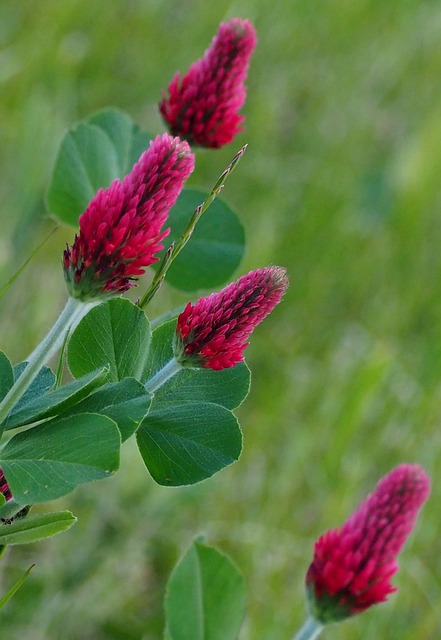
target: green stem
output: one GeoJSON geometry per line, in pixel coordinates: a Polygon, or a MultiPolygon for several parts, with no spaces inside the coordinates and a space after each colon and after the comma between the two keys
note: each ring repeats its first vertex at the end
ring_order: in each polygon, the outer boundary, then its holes
{"type": "Polygon", "coordinates": [[[313,640],[318,637],[322,630],[323,629],[323,625],[313,617],[311,615],[306,621],[302,627],[294,637],[293,640],[313,640]]]}
{"type": "Polygon", "coordinates": [[[146,390],[150,393],[153,393],[167,381],[182,369],[181,365],[174,356],[170,361],[151,378],[147,382],[145,385],[146,390]]]}
{"type": "Polygon", "coordinates": [[[27,364],[23,372],[6,395],[0,404],[0,424],[6,419],[11,410],[17,403],[23,395],[34,379],[43,365],[56,353],[62,344],[66,333],[71,327],[76,325],[89,309],[98,303],[94,302],[85,303],[75,298],[69,297],[65,307],[57,320],[46,336],[42,341],[27,359],[27,364]]]}
{"type": "Polygon", "coordinates": [[[138,305],[141,309],[145,308],[162,284],[171,265],[190,239],[197,223],[202,215],[209,207],[222,190],[226,179],[236,166],[245,152],[247,145],[244,145],[236,154],[219,178],[204,202],[196,208],[182,234],[178,240],[170,245],[154,277],[150,286],[138,303],[138,305]]]}

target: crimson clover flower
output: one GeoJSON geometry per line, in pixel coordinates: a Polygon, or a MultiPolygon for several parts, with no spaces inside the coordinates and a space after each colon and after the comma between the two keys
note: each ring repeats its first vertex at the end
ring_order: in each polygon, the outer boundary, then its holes
{"type": "Polygon", "coordinates": [[[0,492],[4,497],[6,501],[12,499],[12,494],[9,487],[8,483],[1,468],[0,469],[0,492]]]}
{"type": "Polygon", "coordinates": [[[180,73],[175,74],[168,88],[168,97],[164,96],[159,105],[160,111],[172,134],[185,138],[192,144],[212,148],[218,148],[231,142],[237,133],[243,129],[241,125],[245,118],[237,113],[245,102],[246,94],[245,82],[251,55],[257,42],[255,30],[250,21],[235,18],[228,22],[221,23],[217,34],[202,58],[192,64],[188,72],[181,78],[180,73]]]}
{"type": "Polygon", "coordinates": [[[248,273],[219,292],[200,299],[194,305],[190,302],[178,318],[174,343],[174,354],[181,366],[204,367],[216,370],[232,367],[243,360],[243,351],[248,345],[247,341],[254,328],[266,317],[281,300],[288,285],[285,269],[278,267],[266,267],[248,273]]]}
{"type": "Polygon", "coordinates": [[[145,268],[159,259],[154,255],[163,248],[162,240],[170,230],[161,231],[170,209],[175,203],[184,183],[194,169],[194,156],[191,152],[188,143],[170,135],[164,134],[155,138],[127,176],[122,180],[115,180],[108,188],[99,190],[79,219],[80,230],[72,246],[64,251],[63,266],[69,294],[84,301],[106,295],[120,293],[130,288],[139,275],[143,274],[145,268]]]}
{"type": "Polygon", "coordinates": [[[424,470],[419,465],[401,464],[380,480],[375,489],[341,528],[331,530],[322,535],[315,544],[313,561],[308,570],[306,578],[307,589],[314,618],[322,623],[340,620],[363,611],[373,605],[384,601],[397,589],[389,582],[398,569],[397,557],[414,526],[420,508],[430,493],[430,481],[424,470]]]}

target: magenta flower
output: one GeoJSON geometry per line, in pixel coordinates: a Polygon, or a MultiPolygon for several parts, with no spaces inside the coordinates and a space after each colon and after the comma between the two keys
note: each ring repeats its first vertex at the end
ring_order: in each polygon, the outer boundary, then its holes
{"type": "Polygon", "coordinates": [[[143,274],[146,267],[158,260],[156,255],[163,247],[161,241],[170,230],[162,230],[170,209],[174,205],[184,183],[194,169],[194,159],[187,142],[164,134],[155,138],[127,176],[122,181],[116,180],[106,189],[100,189],[79,219],[80,230],[72,247],[65,250],[63,262],[65,277],[69,292],[72,296],[84,300],[122,292],[130,288],[139,275],[143,274]]]}
{"type": "Polygon", "coordinates": [[[254,328],[265,318],[280,301],[288,285],[285,269],[278,267],[266,267],[248,273],[235,282],[230,284],[218,293],[214,293],[197,301],[195,305],[189,303],[178,318],[174,343],[174,354],[181,366],[204,367],[216,370],[232,367],[243,360],[243,351],[248,345],[247,341],[254,328]]]}
{"type": "Polygon", "coordinates": [[[168,88],[168,97],[164,96],[159,105],[160,111],[172,134],[185,138],[192,144],[212,148],[218,148],[231,142],[237,133],[242,130],[241,124],[245,118],[237,113],[243,105],[246,97],[245,81],[251,55],[257,42],[254,26],[247,20],[236,18],[228,22],[222,23],[211,45],[202,58],[191,65],[189,71],[181,78],[179,72],[175,75],[168,88]]]}
{"type": "Polygon", "coordinates": [[[6,501],[8,501],[12,498],[12,494],[9,487],[8,483],[1,468],[0,469],[0,492],[4,497],[6,501]]]}
{"type": "Polygon", "coordinates": [[[397,557],[413,528],[420,508],[430,493],[430,481],[424,470],[418,465],[402,464],[381,479],[376,488],[342,527],[328,531],[315,543],[314,558],[305,578],[313,616],[322,623],[340,620],[362,611],[375,604],[385,601],[396,589],[389,580],[398,570],[397,557]]]}

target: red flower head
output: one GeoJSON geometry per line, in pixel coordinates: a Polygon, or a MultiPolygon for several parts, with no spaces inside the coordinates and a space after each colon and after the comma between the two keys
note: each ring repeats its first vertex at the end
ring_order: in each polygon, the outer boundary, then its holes
{"type": "Polygon", "coordinates": [[[254,328],[265,318],[280,301],[288,285],[285,269],[278,267],[267,267],[250,272],[220,291],[200,300],[194,306],[190,302],[178,318],[174,343],[174,352],[177,359],[183,366],[196,367],[204,367],[216,370],[232,367],[243,360],[243,351],[248,345],[247,341],[254,328]]]}
{"type": "Polygon", "coordinates": [[[385,601],[396,589],[390,582],[391,578],[398,570],[397,556],[401,550],[414,525],[420,508],[427,498],[430,490],[430,481],[424,470],[418,465],[402,464],[382,478],[375,489],[341,528],[330,530],[319,538],[315,545],[313,561],[307,573],[306,584],[314,617],[322,623],[340,620],[363,611],[372,605],[385,601]]]}
{"type": "Polygon", "coordinates": [[[1,468],[0,469],[0,492],[4,497],[6,501],[8,501],[13,498],[12,497],[12,493],[11,492],[8,484],[1,468]]]}
{"type": "Polygon", "coordinates": [[[236,18],[228,22],[222,23],[211,45],[202,58],[191,65],[189,71],[181,78],[179,72],[175,75],[168,88],[168,97],[164,97],[158,107],[172,134],[185,138],[192,144],[212,148],[218,148],[232,141],[236,134],[243,129],[241,125],[244,119],[238,112],[244,103],[246,95],[245,82],[250,58],[257,41],[254,27],[249,21],[236,18]]]}
{"type": "Polygon", "coordinates": [[[168,234],[168,230],[161,231],[170,209],[174,205],[184,183],[194,169],[194,157],[187,143],[165,134],[155,138],[127,176],[122,181],[116,180],[106,189],[100,189],[79,219],[80,230],[72,247],[65,249],[63,263],[66,282],[71,296],[85,300],[122,292],[130,288],[137,276],[143,274],[146,267],[159,259],[154,255],[163,248],[161,240],[168,234]]]}

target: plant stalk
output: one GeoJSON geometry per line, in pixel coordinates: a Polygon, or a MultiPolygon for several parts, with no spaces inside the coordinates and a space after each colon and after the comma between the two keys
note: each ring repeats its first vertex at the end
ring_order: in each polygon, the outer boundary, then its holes
{"type": "Polygon", "coordinates": [[[11,410],[18,402],[30,385],[43,365],[47,363],[50,359],[58,350],[62,344],[65,336],[69,329],[77,324],[83,316],[87,313],[89,309],[98,304],[96,301],[86,303],[74,298],[69,297],[67,302],[59,317],[46,336],[27,359],[27,365],[20,376],[4,398],[0,404],[0,424],[6,419],[11,410]]]}
{"type": "Polygon", "coordinates": [[[219,178],[204,202],[195,209],[187,225],[179,239],[170,245],[154,277],[150,286],[137,305],[142,309],[146,307],[162,284],[171,265],[190,239],[192,235],[197,223],[202,215],[209,207],[222,190],[226,179],[236,166],[246,151],[247,145],[244,145],[236,154],[219,178]]]}
{"type": "Polygon", "coordinates": [[[313,617],[311,615],[306,621],[302,627],[294,637],[293,640],[313,640],[318,637],[323,629],[323,625],[313,617]]]}
{"type": "Polygon", "coordinates": [[[146,382],[145,387],[149,393],[153,393],[166,382],[183,368],[181,364],[177,360],[174,356],[170,361],[151,378],[146,382]]]}

